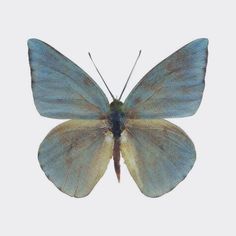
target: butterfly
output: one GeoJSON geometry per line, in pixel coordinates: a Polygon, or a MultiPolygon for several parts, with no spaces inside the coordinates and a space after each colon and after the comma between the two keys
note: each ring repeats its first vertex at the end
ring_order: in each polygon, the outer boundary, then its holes
{"type": "Polygon", "coordinates": [[[143,194],[149,197],[158,197],[170,191],[184,179],[194,165],[196,154],[194,144],[183,130],[163,118],[171,118],[191,116],[197,111],[202,99],[207,62],[208,50],[208,39],[203,38],[192,41],[168,57],[148,72],[133,89],[123,103],[121,98],[140,55],[141,50],[118,100],[114,97],[97,68],[90,54],[89,55],[111,96],[113,100],[110,104],[104,93],[92,78],[72,61],[41,40],[35,39],[29,39],[28,44],[34,102],[38,111],[42,116],[60,119],[72,119],[57,126],[48,134],[39,147],[38,159],[42,169],[48,178],[59,189],[67,195],[80,198],[88,195],[103,175],[111,158],[113,157],[115,170],[118,180],[120,180],[120,158],[123,158],[132,177],[143,194]]]}

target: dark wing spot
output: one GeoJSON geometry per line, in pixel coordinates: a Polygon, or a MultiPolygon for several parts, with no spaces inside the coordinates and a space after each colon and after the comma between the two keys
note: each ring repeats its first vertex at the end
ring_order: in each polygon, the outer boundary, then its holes
{"type": "Polygon", "coordinates": [[[89,86],[90,86],[94,85],[93,81],[89,78],[87,77],[86,76],[83,80],[84,85],[89,86]]]}
{"type": "Polygon", "coordinates": [[[130,119],[134,119],[138,118],[138,116],[137,112],[133,110],[129,110],[125,115],[125,117],[129,118],[130,119]]]}
{"type": "Polygon", "coordinates": [[[136,97],[138,98],[135,98],[134,103],[137,104],[141,101],[140,97],[136,97]]]}
{"type": "Polygon", "coordinates": [[[65,161],[67,166],[70,167],[72,165],[73,159],[74,158],[67,158],[65,161]]]}
{"type": "Polygon", "coordinates": [[[168,63],[166,65],[166,69],[170,72],[175,72],[179,70],[178,66],[180,65],[178,64],[183,64],[183,63],[186,58],[186,53],[182,51],[178,51],[174,56],[176,58],[171,58],[171,60],[167,60],[168,63]]]}

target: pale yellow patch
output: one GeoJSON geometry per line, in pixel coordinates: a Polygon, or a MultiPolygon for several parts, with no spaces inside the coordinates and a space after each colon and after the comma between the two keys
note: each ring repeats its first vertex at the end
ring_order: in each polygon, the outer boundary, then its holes
{"type": "Polygon", "coordinates": [[[136,160],[137,152],[133,144],[131,139],[132,137],[128,135],[127,131],[124,130],[122,134],[121,135],[121,150],[122,156],[125,161],[125,165],[126,164],[131,175],[139,187],[141,188],[143,187],[143,183],[140,177],[139,169],[136,160]]]}
{"type": "Polygon", "coordinates": [[[109,131],[108,133],[107,131],[105,138],[105,142],[109,144],[112,143],[114,143],[113,134],[109,131]]]}

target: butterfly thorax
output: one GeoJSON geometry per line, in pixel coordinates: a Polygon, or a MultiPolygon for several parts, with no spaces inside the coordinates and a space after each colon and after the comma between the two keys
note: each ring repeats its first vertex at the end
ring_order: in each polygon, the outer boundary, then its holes
{"type": "Polygon", "coordinates": [[[114,138],[118,138],[120,137],[122,132],[124,129],[124,115],[125,117],[123,110],[123,103],[118,100],[114,100],[110,105],[110,110],[109,117],[108,117],[112,133],[113,133],[114,138]]]}

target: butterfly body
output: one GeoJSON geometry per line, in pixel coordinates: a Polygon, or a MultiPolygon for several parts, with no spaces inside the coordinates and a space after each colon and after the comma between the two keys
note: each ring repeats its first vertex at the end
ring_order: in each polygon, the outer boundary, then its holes
{"type": "Polygon", "coordinates": [[[120,178],[120,140],[121,134],[123,131],[125,127],[124,126],[125,118],[125,114],[123,110],[123,103],[120,101],[116,99],[114,99],[114,100],[110,105],[110,110],[108,120],[110,125],[110,129],[113,134],[114,142],[113,152],[113,156],[115,171],[119,182],[120,178]]]}
{"type": "Polygon", "coordinates": [[[168,57],[148,72],[132,90],[124,102],[120,101],[124,88],[119,99],[115,99],[111,93],[113,100],[110,104],[106,96],[93,79],[77,65],[50,46],[38,39],[30,39],[28,42],[33,94],[35,105],[40,114],[47,117],[61,119],[72,119],[55,127],[45,138],[39,148],[38,160],[42,169],[50,181],[54,183],[57,188],[68,195],[76,197],[84,197],[88,195],[105,172],[109,162],[113,156],[115,170],[118,180],[120,179],[120,161],[121,155],[131,175],[142,193],[149,197],[158,197],[170,191],[182,181],[193,167],[196,157],[196,152],[193,142],[183,130],[163,118],[173,118],[189,116],[194,114],[200,105],[203,93],[208,51],[208,40],[203,38],[192,41],[168,57]]]}

